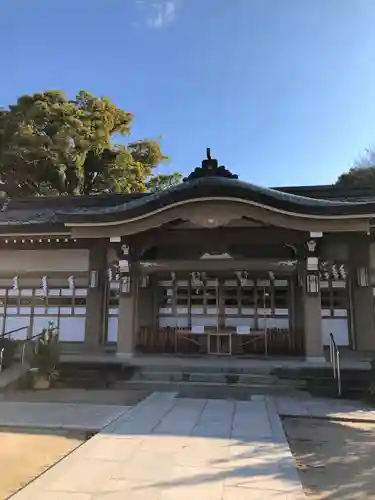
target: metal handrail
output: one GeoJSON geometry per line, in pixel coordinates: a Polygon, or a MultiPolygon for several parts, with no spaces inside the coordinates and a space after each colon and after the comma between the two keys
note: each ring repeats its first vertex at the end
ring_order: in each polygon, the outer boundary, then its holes
{"type": "MultiPolygon", "coordinates": [[[[33,342],[39,338],[41,338],[45,335],[44,331],[33,336],[18,340],[21,345],[22,343],[21,358],[21,365],[24,365],[25,361],[25,357],[26,349],[30,342],[33,342]]],[[[0,334],[0,339],[17,332],[26,329],[29,331],[29,326],[25,326],[7,332],[1,335],[0,334]]],[[[3,369],[4,355],[5,348],[0,349],[0,373],[3,369]]]]}
{"type": "MultiPolygon", "coordinates": [[[[15,329],[11,330],[0,335],[0,340],[13,334],[26,329],[29,331],[29,326],[25,326],[15,329]]],[[[4,360],[5,348],[3,347],[0,351],[0,372],[4,371],[3,370],[4,364],[4,360]]]]}
{"type": "MultiPolygon", "coordinates": [[[[43,337],[44,333],[40,333],[30,337],[25,338],[27,339],[18,339],[18,343],[22,344],[21,357],[21,364],[24,365],[25,359],[25,354],[26,346],[30,343],[28,342],[33,341],[39,337],[43,337]]],[[[21,331],[25,329],[29,330],[29,326],[25,326],[15,329],[14,329],[4,333],[4,334],[0,335],[0,339],[3,338],[7,337],[12,334],[21,331]]],[[[5,348],[0,349],[0,373],[3,369],[4,357],[5,352],[5,348]]]]}
{"type": "Polygon", "coordinates": [[[22,341],[23,342],[21,354],[21,363],[23,366],[25,359],[25,353],[26,347],[29,343],[30,341],[34,341],[38,338],[42,337],[45,335],[44,332],[43,332],[33,336],[22,341]]]}
{"type": "Polygon", "coordinates": [[[24,326],[16,329],[11,330],[0,335],[0,339],[8,336],[14,334],[12,333],[16,333],[25,329],[29,330],[29,326],[24,326]]]}
{"type": "Polygon", "coordinates": [[[340,356],[340,352],[332,333],[329,333],[329,343],[330,361],[332,368],[333,372],[333,376],[336,381],[338,395],[340,398],[342,394],[341,377],[340,356]]]}

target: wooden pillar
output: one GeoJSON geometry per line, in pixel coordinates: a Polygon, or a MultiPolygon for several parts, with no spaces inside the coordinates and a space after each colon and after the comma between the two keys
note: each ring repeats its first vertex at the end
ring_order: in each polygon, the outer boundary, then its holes
{"type": "Polygon", "coordinates": [[[304,345],[304,311],[303,290],[301,286],[296,279],[291,279],[290,284],[291,294],[290,292],[289,323],[290,327],[293,331],[294,339],[292,345],[292,352],[299,352],[300,345],[304,345]]]}
{"type": "Polygon", "coordinates": [[[106,239],[95,240],[89,251],[89,285],[86,306],[85,338],[84,342],[86,350],[95,352],[100,349],[100,345],[103,343],[105,310],[105,292],[107,284],[107,252],[108,244],[106,239]]]}
{"type": "Polygon", "coordinates": [[[375,351],[375,329],[374,306],[374,299],[371,285],[369,281],[370,269],[370,245],[369,238],[357,236],[356,241],[350,245],[350,262],[351,266],[350,271],[352,301],[353,310],[351,311],[353,320],[355,347],[357,351],[375,351]],[[357,276],[357,272],[360,267],[367,270],[368,281],[366,286],[360,286],[357,276]]]}
{"type": "Polygon", "coordinates": [[[124,293],[122,282],[120,286],[119,309],[118,334],[117,337],[117,356],[124,358],[130,358],[134,355],[136,334],[138,330],[138,302],[139,282],[135,276],[130,276],[130,290],[124,293]]]}
{"type": "Polygon", "coordinates": [[[320,362],[325,362],[322,332],[321,301],[320,284],[320,273],[319,254],[316,250],[320,243],[323,233],[310,233],[310,239],[306,244],[308,252],[306,257],[303,262],[304,266],[301,283],[303,289],[302,294],[303,321],[305,341],[305,356],[307,361],[320,362]]]}
{"type": "Polygon", "coordinates": [[[139,290],[138,299],[138,325],[141,329],[141,327],[153,327],[154,323],[154,318],[153,295],[153,289],[150,282],[145,286],[140,286],[139,290]]]}
{"type": "Polygon", "coordinates": [[[305,354],[306,360],[320,362],[324,361],[324,352],[322,334],[321,303],[321,298],[320,293],[313,296],[308,295],[305,290],[302,300],[303,302],[303,321],[305,340],[305,354]]]}

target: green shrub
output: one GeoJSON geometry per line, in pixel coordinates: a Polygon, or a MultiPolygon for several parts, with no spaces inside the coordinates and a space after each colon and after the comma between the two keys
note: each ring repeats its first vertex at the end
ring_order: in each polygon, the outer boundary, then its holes
{"type": "Polygon", "coordinates": [[[56,368],[59,362],[60,353],[59,352],[59,334],[58,330],[52,322],[50,322],[47,329],[46,327],[42,332],[41,337],[36,340],[32,357],[32,367],[37,368],[39,374],[48,378],[56,377],[57,373],[56,368]]]}

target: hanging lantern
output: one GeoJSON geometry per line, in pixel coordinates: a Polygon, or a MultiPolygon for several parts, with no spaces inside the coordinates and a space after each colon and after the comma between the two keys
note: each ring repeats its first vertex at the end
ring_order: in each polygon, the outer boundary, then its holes
{"type": "Polygon", "coordinates": [[[90,273],[90,279],[89,286],[91,289],[96,288],[97,288],[98,284],[98,271],[96,270],[91,270],[90,273]]]}
{"type": "Polygon", "coordinates": [[[42,288],[44,296],[47,296],[48,292],[48,289],[47,276],[43,276],[42,279],[42,288]]]}
{"type": "Polygon", "coordinates": [[[338,268],[336,264],[333,264],[332,267],[332,275],[334,280],[338,280],[339,278],[339,272],[338,268]]]}
{"type": "Polygon", "coordinates": [[[115,281],[120,281],[121,277],[120,266],[118,262],[115,266],[115,281]]]}
{"type": "Polygon", "coordinates": [[[70,276],[68,279],[69,288],[72,292],[75,288],[75,285],[74,276],[70,276]]]}
{"type": "Polygon", "coordinates": [[[17,276],[16,275],[13,279],[13,289],[14,291],[18,291],[19,289],[19,277],[17,276]]]}
{"type": "Polygon", "coordinates": [[[358,268],[357,269],[357,285],[360,287],[365,287],[369,286],[369,280],[368,271],[367,267],[363,266],[358,268]]]}
{"type": "Polygon", "coordinates": [[[343,280],[345,280],[347,276],[347,274],[344,264],[342,264],[341,266],[340,264],[339,271],[340,275],[343,280]]]}

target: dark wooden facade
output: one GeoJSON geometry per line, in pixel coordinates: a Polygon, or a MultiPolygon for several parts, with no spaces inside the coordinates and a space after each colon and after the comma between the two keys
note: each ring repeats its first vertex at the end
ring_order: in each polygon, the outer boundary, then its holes
{"type": "Polygon", "coordinates": [[[0,329],[3,334],[13,326],[27,323],[30,334],[49,320],[55,321],[61,329],[62,341],[83,343],[91,352],[115,345],[119,355],[132,356],[135,352],[201,354],[215,351],[214,345],[222,345],[220,354],[247,355],[305,355],[310,358],[321,358],[330,332],[341,346],[362,351],[375,350],[375,329],[373,287],[375,283],[375,253],[373,225],[375,218],[375,193],[357,189],[344,191],[333,186],[325,186],[267,189],[240,182],[210,159],[182,184],[157,194],[113,195],[84,197],[8,200],[0,213],[0,329]]]}

